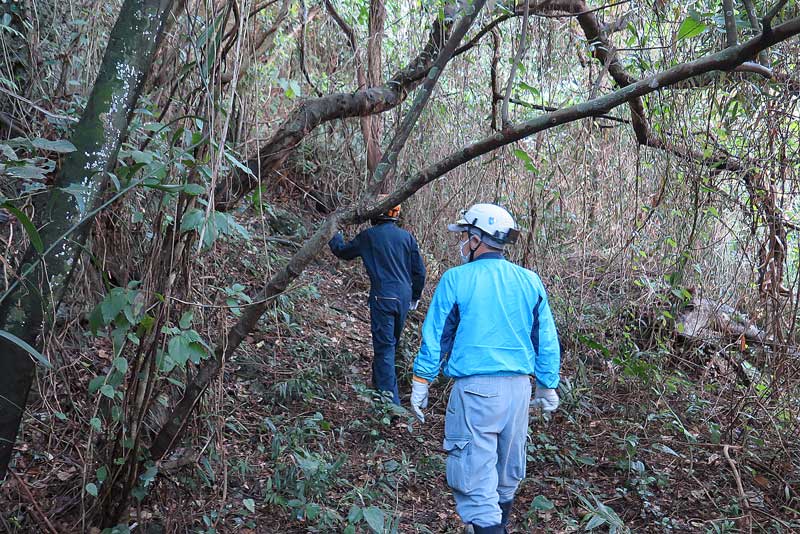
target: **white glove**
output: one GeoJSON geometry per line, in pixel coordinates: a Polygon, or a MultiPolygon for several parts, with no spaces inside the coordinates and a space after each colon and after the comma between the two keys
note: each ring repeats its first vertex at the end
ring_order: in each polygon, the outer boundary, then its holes
{"type": "Polygon", "coordinates": [[[420,408],[427,408],[428,404],[429,388],[429,383],[419,381],[413,378],[412,383],[411,404],[412,410],[416,417],[424,424],[425,417],[420,408]]]}
{"type": "Polygon", "coordinates": [[[541,387],[537,384],[534,396],[530,404],[532,408],[538,409],[544,412],[553,412],[559,407],[559,398],[555,389],[552,389],[541,387]]]}
{"type": "Polygon", "coordinates": [[[413,300],[415,301],[411,301],[409,307],[409,311],[412,311],[417,309],[419,304],[419,300],[413,300]]]}

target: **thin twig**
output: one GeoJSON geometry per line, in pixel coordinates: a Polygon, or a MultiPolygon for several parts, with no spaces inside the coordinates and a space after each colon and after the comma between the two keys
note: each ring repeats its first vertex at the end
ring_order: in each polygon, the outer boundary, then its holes
{"type": "Polygon", "coordinates": [[[512,62],[511,69],[507,83],[503,104],[501,111],[501,127],[504,128],[509,124],[508,110],[509,102],[517,69],[525,54],[527,47],[527,37],[530,8],[530,3],[526,1],[524,11],[520,41],[519,47],[512,62]]]}
{"type": "Polygon", "coordinates": [[[47,529],[51,534],[58,534],[58,532],[49,520],[43,513],[34,497],[25,483],[14,470],[9,469],[9,471],[15,479],[20,487],[21,487],[28,498],[36,514],[41,522],[43,522],[47,529]]]}
{"type": "Polygon", "coordinates": [[[78,122],[77,118],[61,115],[55,114],[46,110],[35,104],[30,100],[24,97],[6,89],[0,86],[0,92],[17,99],[27,104],[36,110],[49,117],[54,119],[67,121],[72,122],[78,122]]]}
{"type": "Polygon", "coordinates": [[[730,466],[732,470],[736,484],[740,499],[740,504],[743,510],[749,512],[750,508],[750,504],[744,492],[740,474],[735,462],[731,457],[729,453],[730,445],[724,445],[723,450],[723,454],[730,466]]]}

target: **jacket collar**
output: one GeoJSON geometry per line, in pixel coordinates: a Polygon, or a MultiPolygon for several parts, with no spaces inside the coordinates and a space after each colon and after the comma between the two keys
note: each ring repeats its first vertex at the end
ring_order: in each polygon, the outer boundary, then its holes
{"type": "Polygon", "coordinates": [[[486,259],[505,259],[503,253],[499,252],[487,252],[473,259],[473,261],[481,260],[486,259]]]}

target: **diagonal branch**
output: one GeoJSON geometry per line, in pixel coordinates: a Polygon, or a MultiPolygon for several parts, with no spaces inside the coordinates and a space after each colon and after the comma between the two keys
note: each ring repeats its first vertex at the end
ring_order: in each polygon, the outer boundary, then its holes
{"type": "Polygon", "coordinates": [[[778,0],[774,6],[769,10],[765,16],[762,21],[763,33],[770,33],[772,29],[771,26],[772,21],[780,12],[789,0],[778,0]]]}

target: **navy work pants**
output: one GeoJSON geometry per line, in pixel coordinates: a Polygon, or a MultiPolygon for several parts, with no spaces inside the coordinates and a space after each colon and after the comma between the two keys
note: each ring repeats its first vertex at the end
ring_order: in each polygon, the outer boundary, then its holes
{"type": "Polygon", "coordinates": [[[391,297],[372,296],[369,301],[370,305],[371,330],[374,355],[372,365],[372,384],[374,389],[391,393],[394,404],[400,404],[395,367],[395,356],[410,303],[403,299],[391,297]]]}

